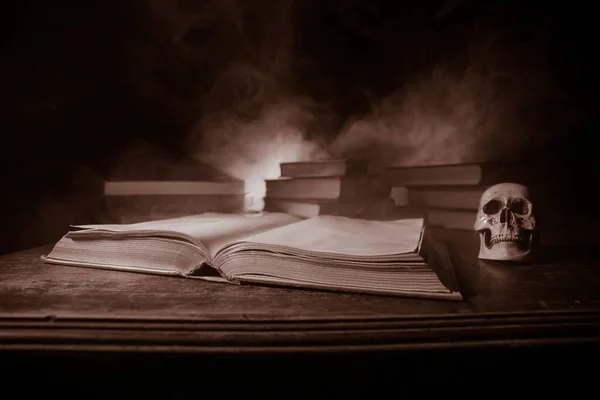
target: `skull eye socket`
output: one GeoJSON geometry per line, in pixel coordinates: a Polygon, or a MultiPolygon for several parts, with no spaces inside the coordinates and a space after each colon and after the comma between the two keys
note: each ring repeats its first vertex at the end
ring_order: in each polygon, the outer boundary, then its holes
{"type": "Polygon", "coordinates": [[[529,207],[527,203],[521,199],[517,199],[511,203],[509,207],[512,212],[516,214],[523,215],[528,213],[529,209],[529,207]]]}
{"type": "Polygon", "coordinates": [[[488,215],[493,215],[498,213],[502,209],[502,205],[501,201],[497,200],[493,199],[495,200],[491,200],[485,204],[483,208],[483,212],[488,215]]]}

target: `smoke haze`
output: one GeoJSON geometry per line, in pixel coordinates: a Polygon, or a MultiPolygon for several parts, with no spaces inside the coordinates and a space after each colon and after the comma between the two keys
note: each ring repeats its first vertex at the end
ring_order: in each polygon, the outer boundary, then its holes
{"type": "MultiPolygon", "coordinates": [[[[279,176],[279,162],[341,157],[366,158],[380,165],[417,165],[515,158],[541,157],[547,149],[559,158],[569,151],[577,157],[585,150],[593,159],[598,144],[581,133],[591,131],[589,99],[597,96],[589,81],[597,72],[585,59],[592,48],[585,39],[596,26],[584,17],[595,15],[583,7],[537,1],[454,1],[280,0],[164,0],[51,4],[33,1],[22,4],[7,28],[14,29],[5,51],[10,78],[6,85],[14,117],[13,130],[21,151],[6,147],[7,197],[9,220],[5,232],[21,230],[24,242],[33,228],[40,233],[40,241],[65,230],[57,227],[94,217],[95,183],[115,173],[132,176],[177,167],[191,157],[247,182],[258,199],[264,194],[264,180],[279,176]]],[[[217,176],[207,167],[206,177],[217,176]]]]}
{"type": "Polygon", "coordinates": [[[190,144],[193,155],[200,161],[213,166],[236,178],[244,180],[257,201],[254,206],[261,209],[265,189],[264,180],[280,177],[279,164],[285,162],[322,159],[331,157],[319,132],[330,123],[331,114],[309,97],[299,94],[295,89],[296,81],[292,74],[294,30],[292,20],[292,0],[285,0],[276,3],[231,1],[225,25],[230,27],[230,31],[221,32],[224,36],[239,35],[236,52],[230,53],[222,71],[218,71],[207,90],[199,94],[200,104],[200,114],[191,131],[190,144]]]}
{"type": "Polygon", "coordinates": [[[365,117],[351,118],[331,146],[331,151],[338,156],[356,157],[360,156],[375,160],[380,164],[402,166],[486,161],[505,159],[517,159],[529,155],[551,143],[558,129],[562,137],[580,122],[574,115],[570,104],[560,103],[563,94],[550,65],[548,26],[535,19],[529,25],[512,27],[506,25],[507,8],[496,8],[493,16],[484,16],[475,21],[473,30],[463,48],[449,57],[441,59],[431,68],[409,79],[391,95],[373,104],[370,113],[365,117]]]}
{"type": "MultiPolygon", "coordinates": [[[[260,180],[277,178],[279,162],[339,157],[366,158],[381,166],[451,163],[527,157],[566,134],[581,121],[566,102],[552,64],[552,14],[536,11],[515,13],[515,4],[502,2],[481,11],[468,2],[456,7],[442,7],[441,2],[429,2],[420,8],[414,5],[391,8],[387,3],[352,1],[322,3],[285,1],[238,1],[172,2],[165,0],[152,0],[147,22],[166,37],[183,71],[192,70],[185,95],[155,90],[155,96],[181,120],[188,120],[183,151],[239,179],[255,182],[252,186],[261,194],[260,180]],[[460,35],[452,24],[445,25],[440,16],[448,18],[462,11],[460,35]],[[300,45],[315,32],[320,32],[309,51],[300,45]],[[327,58],[328,52],[338,57],[342,62],[327,58]],[[344,93],[354,93],[354,98],[344,98],[344,93]],[[339,65],[339,70],[331,72],[331,65],[339,65]],[[368,108],[356,106],[366,100],[368,108]],[[452,42],[444,38],[454,35],[452,42]]],[[[144,79],[144,86],[152,85],[152,79],[144,79]]]]}
{"type": "Polygon", "coordinates": [[[277,179],[280,175],[279,163],[286,162],[324,159],[332,157],[324,144],[315,139],[307,140],[305,132],[314,123],[316,118],[309,105],[305,105],[300,99],[290,98],[282,98],[273,103],[260,106],[260,114],[251,120],[241,119],[235,111],[205,115],[200,121],[194,132],[200,139],[196,155],[199,160],[215,167],[236,178],[246,181],[248,189],[259,203],[254,203],[255,207],[261,208],[266,189],[264,179],[277,179]]]}

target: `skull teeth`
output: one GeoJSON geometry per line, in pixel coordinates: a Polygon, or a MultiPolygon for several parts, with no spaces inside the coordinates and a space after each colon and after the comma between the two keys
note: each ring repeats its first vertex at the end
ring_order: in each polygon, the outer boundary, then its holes
{"type": "Polygon", "coordinates": [[[523,236],[513,235],[499,235],[492,237],[490,240],[490,245],[493,245],[502,242],[506,242],[521,243],[526,241],[524,237],[523,236]]]}

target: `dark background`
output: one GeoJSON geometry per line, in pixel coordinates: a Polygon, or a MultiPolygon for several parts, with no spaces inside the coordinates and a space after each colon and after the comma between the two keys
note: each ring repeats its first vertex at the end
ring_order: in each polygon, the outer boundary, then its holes
{"type": "Polygon", "coordinates": [[[277,139],[299,142],[303,154],[277,158],[310,158],[317,154],[381,157],[388,163],[418,164],[511,158],[543,158],[559,164],[567,160],[594,160],[598,145],[592,113],[595,94],[594,13],[584,2],[510,1],[365,1],[357,0],[253,1],[117,1],[14,1],[2,15],[2,85],[5,101],[2,120],[2,220],[0,253],[56,241],[70,223],[93,222],[97,216],[97,183],[118,167],[136,167],[136,160],[166,160],[175,163],[190,155],[237,175],[227,162],[237,157],[251,167],[267,157],[260,149],[277,139]],[[356,121],[366,121],[359,130],[356,121]]]}

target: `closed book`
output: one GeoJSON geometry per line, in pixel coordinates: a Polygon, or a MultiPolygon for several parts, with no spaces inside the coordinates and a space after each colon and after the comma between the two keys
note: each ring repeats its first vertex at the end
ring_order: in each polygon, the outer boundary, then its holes
{"type": "Polygon", "coordinates": [[[282,178],[266,181],[266,198],[275,199],[294,199],[337,200],[352,201],[370,199],[380,197],[388,197],[390,193],[390,186],[385,178],[381,176],[357,175],[352,176],[330,177],[290,178],[282,178]]]}
{"type": "MultiPolygon", "coordinates": [[[[446,208],[455,209],[478,210],[480,201],[483,192],[490,186],[480,186],[449,186],[427,187],[400,187],[399,192],[406,191],[406,202],[414,207],[433,208],[446,208]]],[[[397,188],[395,186],[392,191],[397,188]]]]}
{"type": "Polygon", "coordinates": [[[320,215],[333,215],[357,218],[380,220],[384,220],[389,219],[395,208],[393,201],[389,197],[369,200],[344,203],[335,201],[304,201],[277,199],[267,199],[265,202],[265,211],[276,212],[283,212],[303,218],[308,218],[320,215]]]}
{"type": "Polygon", "coordinates": [[[115,164],[108,173],[108,179],[118,181],[217,181],[222,182],[239,180],[210,165],[188,157],[177,157],[172,154],[168,154],[157,148],[145,146],[137,146],[127,150],[119,156],[115,164]]]}
{"type": "Polygon", "coordinates": [[[121,222],[149,220],[161,218],[198,214],[209,212],[238,213],[246,210],[248,198],[244,195],[132,195],[130,196],[104,196],[104,208],[110,220],[121,222]]]}
{"type": "Polygon", "coordinates": [[[366,174],[368,169],[368,161],[364,160],[346,159],[338,159],[336,160],[329,160],[281,163],[280,166],[281,177],[317,177],[340,176],[359,174],[366,174]]]}
{"type": "Polygon", "coordinates": [[[246,192],[245,182],[241,181],[224,182],[204,181],[123,181],[108,180],[104,182],[104,196],[155,195],[244,195],[246,192]]]}
{"type": "Polygon", "coordinates": [[[476,163],[454,164],[407,167],[388,167],[385,174],[389,179],[392,186],[445,186],[468,185],[488,185],[508,181],[525,184],[534,181],[536,177],[542,177],[540,167],[514,162],[490,162],[488,163],[476,163]]]}

